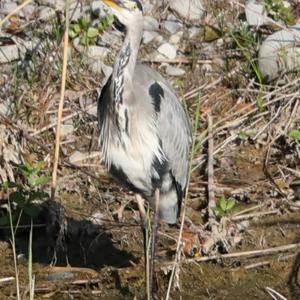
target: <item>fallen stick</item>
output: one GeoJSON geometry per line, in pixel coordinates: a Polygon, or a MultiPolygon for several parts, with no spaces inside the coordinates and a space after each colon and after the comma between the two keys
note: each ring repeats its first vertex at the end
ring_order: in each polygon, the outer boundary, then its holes
{"type": "Polygon", "coordinates": [[[231,217],[230,219],[233,221],[237,221],[242,220],[249,219],[257,217],[265,216],[270,215],[274,215],[279,213],[280,212],[277,208],[276,210],[268,211],[266,211],[254,213],[245,214],[231,217]]]}
{"type": "Polygon", "coordinates": [[[208,187],[207,185],[208,193],[208,216],[209,222],[212,232],[217,231],[216,225],[216,217],[214,211],[216,204],[214,186],[214,173],[213,162],[214,152],[213,129],[213,121],[212,117],[209,112],[207,115],[208,131],[208,183],[208,187]]]}
{"type": "Polygon", "coordinates": [[[220,259],[233,258],[250,257],[263,256],[270,255],[287,251],[290,251],[295,249],[300,248],[300,243],[294,243],[296,244],[291,244],[264,249],[249,251],[231,253],[216,255],[211,256],[207,257],[199,257],[191,259],[182,260],[182,263],[201,262],[210,261],[220,259]]]}

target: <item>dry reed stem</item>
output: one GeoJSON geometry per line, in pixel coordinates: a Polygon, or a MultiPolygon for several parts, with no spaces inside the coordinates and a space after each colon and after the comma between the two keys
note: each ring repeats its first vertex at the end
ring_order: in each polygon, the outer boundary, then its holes
{"type": "Polygon", "coordinates": [[[14,10],[7,15],[4,19],[0,21],[0,33],[1,31],[2,25],[14,15],[23,8],[31,2],[34,0],[27,0],[25,1],[14,9],[14,10]]]}
{"type": "Polygon", "coordinates": [[[216,207],[215,193],[214,188],[214,172],[213,163],[214,151],[213,130],[213,121],[212,117],[210,113],[207,114],[208,134],[208,187],[207,185],[208,192],[208,214],[209,222],[212,232],[215,232],[216,228],[216,217],[214,212],[214,208],[216,207]]]}
{"type": "Polygon", "coordinates": [[[68,53],[69,31],[69,0],[67,0],[66,3],[66,19],[65,24],[66,26],[64,34],[64,38],[63,61],[63,65],[62,74],[61,89],[59,107],[57,119],[56,141],[55,142],[55,150],[53,166],[52,180],[51,191],[51,199],[55,201],[55,193],[57,182],[57,175],[59,156],[60,143],[61,133],[61,129],[62,117],[64,102],[66,82],[67,63],[68,57],[68,53]]]}

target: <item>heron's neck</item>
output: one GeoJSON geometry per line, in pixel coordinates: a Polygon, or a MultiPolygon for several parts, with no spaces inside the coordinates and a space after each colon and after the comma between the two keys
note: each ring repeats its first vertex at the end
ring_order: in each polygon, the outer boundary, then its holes
{"type": "Polygon", "coordinates": [[[140,46],[142,35],[142,25],[139,20],[134,26],[130,26],[127,30],[125,38],[123,44],[116,61],[113,72],[114,84],[114,97],[116,102],[122,102],[124,86],[129,85],[126,90],[130,89],[132,83],[138,52],[140,46]]]}

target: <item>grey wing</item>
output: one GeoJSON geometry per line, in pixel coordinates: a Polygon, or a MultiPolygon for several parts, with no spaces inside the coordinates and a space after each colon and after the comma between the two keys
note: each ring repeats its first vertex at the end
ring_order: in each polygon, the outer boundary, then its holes
{"type": "Polygon", "coordinates": [[[171,166],[172,173],[176,181],[180,184],[183,191],[186,187],[188,175],[189,163],[189,148],[191,141],[191,132],[188,119],[183,107],[172,88],[166,83],[162,82],[158,82],[161,86],[164,92],[160,105],[160,112],[158,116],[158,135],[162,142],[162,147],[168,159],[171,166]]]}
{"type": "Polygon", "coordinates": [[[157,132],[162,145],[162,149],[166,156],[170,164],[172,173],[176,181],[181,185],[182,191],[186,188],[188,172],[188,166],[189,148],[191,141],[191,132],[188,119],[183,107],[173,89],[165,79],[156,71],[144,65],[138,64],[136,67],[134,80],[135,86],[136,97],[139,97],[140,103],[143,102],[140,112],[146,112],[149,114],[152,110],[157,116],[157,132]]]}

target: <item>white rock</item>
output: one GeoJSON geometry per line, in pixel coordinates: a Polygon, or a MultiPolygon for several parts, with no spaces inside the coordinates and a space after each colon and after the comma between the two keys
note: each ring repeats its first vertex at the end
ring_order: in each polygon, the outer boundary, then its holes
{"type": "Polygon", "coordinates": [[[201,0],[172,0],[171,2],[170,0],[170,5],[171,9],[175,11],[182,17],[191,21],[199,21],[203,16],[205,12],[203,5],[201,0]]]}
{"type": "Polygon", "coordinates": [[[102,18],[106,16],[108,11],[108,7],[102,2],[98,0],[97,1],[93,1],[91,4],[91,10],[94,16],[102,18]]]}
{"type": "Polygon", "coordinates": [[[104,74],[105,78],[108,78],[111,74],[113,69],[112,68],[112,67],[105,65],[101,60],[89,59],[89,69],[95,74],[104,74]]]}
{"type": "Polygon", "coordinates": [[[182,26],[181,23],[173,21],[165,21],[163,24],[163,26],[166,30],[172,34],[176,33],[182,26]]]}
{"type": "Polygon", "coordinates": [[[38,18],[45,20],[52,18],[56,14],[54,9],[50,7],[44,6],[40,6],[37,10],[37,14],[38,18]]]}
{"type": "MultiPolygon", "coordinates": [[[[37,3],[42,6],[47,6],[52,8],[56,10],[60,10],[61,11],[65,9],[65,0],[36,0],[37,3]]],[[[69,4],[71,4],[76,1],[72,0],[74,1],[70,1],[71,3],[69,4]]]]}
{"type": "Polygon", "coordinates": [[[186,73],[185,70],[177,67],[175,67],[168,65],[166,69],[166,73],[171,76],[182,76],[186,73]]]}
{"type": "Polygon", "coordinates": [[[268,23],[267,18],[267,12],[262,4],[258,4],[255,0],[249,0],[246,4],[245,8],[245,12],[247,21],[250,26],[254,26],[259,27],[263,25],[268,23]]]}
{"type": "Polygon", "coordinates": [[[300,48],[299,44],[300,40],[300,24],[289,28],[285,30],[281,30],[269,36],[262,44],[259,51],[258,60],[260,70],[263,76],[268,80],[272,80],[279,76],[282,72],[286,71],[290,71],[300,66],[300,48]]]}
{"type": "Polygon", "coordinates": [[[7,2],[9,3],[4,3],[0,9],[0,13],[4,14],[5,15],[9,14],[11,12],[17,7],[17,3],[13,2],[7,2]]]}
{"type": "Polygon", "coordinates": [[[30,4],[26,5],[22,10],[22,13],[26,20],[29,20],[33,18],[34,17],[34,13],[36,8],[36,6],[32,4],[30,4]]]}
{"type": "Polygon", "coordinates": [[[1,46],[0,49],[0,63],[5,63],[10,62],[16,60],[18,60],[20,57],[19,50],[17,46],[18,45],[8,45],[4,46],[1,46]]]}
{"type": "Polygon", "coordinates": [[[167,57],[167,58],[172,59],[176,58],[177,54],[177,49],[172,45],[168,43],[165,43],[158,48],[158,52],[162,54],[167,57]]]}
{"type": "Polygon", "coordinates": [[[189,38],[196,38],[200,33],[200,28],[196,27],[191,27],[189,30],[189,38]]]}
{"type": "Polygon", "coordinates": [[[90,46],[89,46],[87,50],[87,55],[89,58],[102,60],[105,59],[110,51],[108,48],[94,45],[90,46]]]}
{"type": "Polygon", "coordinates": [[[159,25],[158,21],[154,18],[150,16],[144,16],[143,28],[144,30],[153,31],[158,31],[159,27],[159,25]]]}
{"type": "Polygon", "coordinates": [[[184,32],[180,31],[170,37],[169,42],[175,45],[178,45],[182,39],[183,35],[183,33],[184,32]]]}
{"type": "Polygon", "coordinates": [[[62,124],[61,127],[61,135],[62,137],[72,134],[74,132],[74,128],[73,124],[62,124]]]}
{"type": "Polygon", "coordinates": [[[162,44],[162,43],[164,40],[163,36],[162,36],[158,34],[154,39],[154,40],[152,41],[158,45],[162,44]]]}
{"type": "Polygon", "coordinates": [[[157,32],[153,31],[144,31],[143,34],[143,43],[146,44],[150,43],[153,39],[159,35],[157,32]]]}

